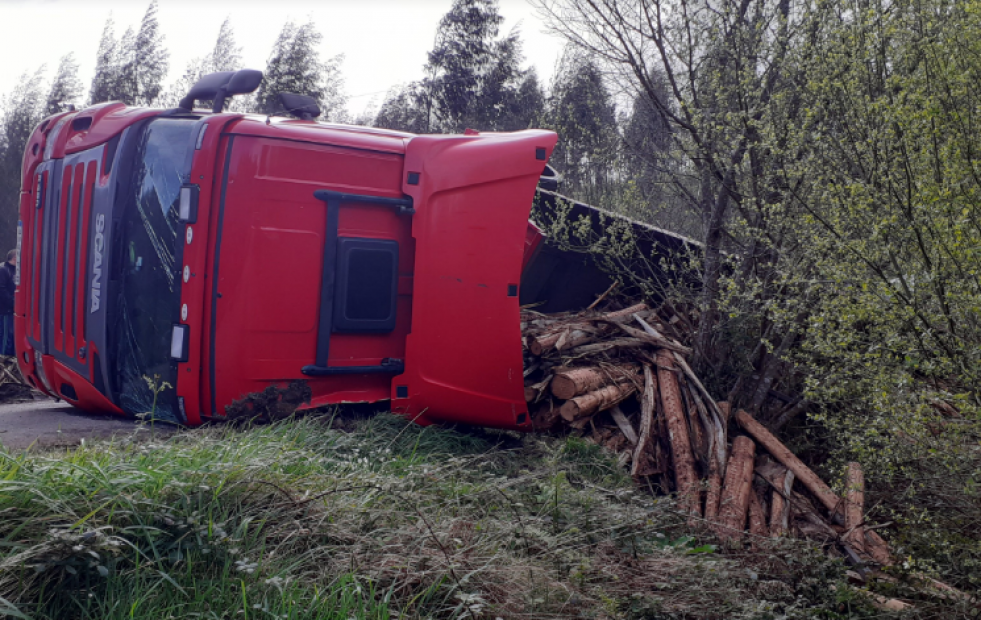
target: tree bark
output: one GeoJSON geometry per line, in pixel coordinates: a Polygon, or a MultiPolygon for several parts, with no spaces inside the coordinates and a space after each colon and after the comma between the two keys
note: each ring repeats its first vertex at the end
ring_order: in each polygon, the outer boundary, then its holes
{"type": "Polygon", "coordinates": [[[721,496],[717,531],[720,537],[725,539],[738,540],[742,538],[747,516],[749,496],[751,490],[753,465],[755,457],[755,444],[749,437],[741,436],[735,439],[729,460],[721,496]]]}
{"type": "Polygon", "coordinates": [[[793,472],[798,480],[832,513],[840,506],[841,501],[823,481],[763,426],[744,411],[740,410],[736,414],[736,419],[740,426],[765,448],[778,461],[793,472]]]}
{"type": "Polygon", "coordinates": [[[595,390],[605,385],[619,381],[634,374],[635,368],[623,367],[602,368],[598,367],[581,367],[557,371],[550,385],[552,394],[561,400],[567,400],[579,395],[595,390]]]}
{"type": "Polygon", "coordinates": [[[691,444],[678,381],[674,371],[675,365],[672,357],[663,351],[657,354],[658,372],[658,383],[671,445],[677,492],[682,510],[693,515],[701,515],[700,505],[699,482],[691,449],[691,444]]]}
{"type": "Polygon", "coordinates": [[[640,436],[633,453],[631,471],[631,476],[637,476],[646,454],[649,450],[653,433],[653,423],[655,404],[657,384],[650,366],[644,364],[644,378],[645,384],[641,408],[640,436]]]}
{"type": "Polygon", "coordinates": [[[569,422],[582,419],[613,406],[629,396],[636,391],[636,386],[632,383],[621,383],[616,385],[610,385],[566,401],[561,407],[560,412],[562,418],[569,422]]]}

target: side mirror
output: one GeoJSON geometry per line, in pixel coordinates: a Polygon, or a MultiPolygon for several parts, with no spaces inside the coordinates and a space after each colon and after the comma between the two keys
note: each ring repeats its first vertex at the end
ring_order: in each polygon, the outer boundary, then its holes
{"type": "Polygon", "coordinates": [[[254,92],[260,84],[263,76],[261,71],[246,69],[237,71],[218,72],[206,75],[199,80],[179,103],[179,108],[187,111],[191,111],[196,100],[213,100],[212,113],[221,113],[226,97],[254,92]]]}
{"type": "Polygon", "coordinates": [[[316,100],[312,97],[298,94],[282,92],[278,96],[279,101],[285,110],[293,116],[302,120],[312,120],[321,115],[321,110],[316,100]]]}

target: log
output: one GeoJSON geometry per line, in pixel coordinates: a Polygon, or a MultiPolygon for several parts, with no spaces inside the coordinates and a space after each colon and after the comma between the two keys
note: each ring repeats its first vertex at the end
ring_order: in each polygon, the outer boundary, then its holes
{"type": "Polygon", "coordinates": [[[798,480],[810,491],[829,512],[834,513],[841,501],[816,473],[808,467],[799,459],[763,426],[744,411],[740,410],[736,414],[736,419],[742,428],[765,448],[778,461],[793,472],[798,480]]]}
{"type": "Polygon", "coordinates": [[[710,449],[710,444],[711,440],[705,436],[704,428],[700,421],[698,412],[691,391],[686,384],[680,381],[681,390],[684,400],[686,415],[688,424],[692,450],[696,460],[702,464],[707,470],[707,461],[711,458],[710,449]]]}
{"type": "Polygon", "coordinates": [[[618,404],[610,409],[611,417],[612,417],[620,430],[630,443],[635,446],[638,444],[638,437],[632,425],[620,408],[618,404]]]}
{"type": "Polygon", "coordinates": [[[606,313],[602,315],[602,318],[609,321],[630,320],[633,314],[645,311],[649,309],[645,303],[640,303],[618,311],[606,313]]]}
{"type": "Polygon", "coordinates": [[[575,348],[570,351],[570,355],[587,355],[604,352],[618,348],[642,348],[650,345],[644,341],[636,338],[618,338],[595,343],[583,345],[575,348]]]}
{"type": "Polygon", "coordinates": [[[667,349],[684,354],[691,354],[691,349],[644,331],[639,330],[623,323],[617,322],[616,326],[630,336],[643,340],[655,346],[667,349]]]}
{"type": "Polygon", "coordinates": [[[641,434],[633,454],[631,472],[631,476],[637,476],[644,461],[652,439],[653,423],[655,404],[657,384],[650,366],[644,364],[644,389],[641,407],[641,423],[640,428],[641,434]]]}
{"type": "Polygon", "coordinates": [[[757,492],[751,485],[749,496],[748,516],[749,518],[749,531],[751,535],[763,538],[769,536],[769,530],[766,523],[766,516],[763,505],[757,492]]]}
{"type": "Polygon", "coordinates": [[[742,538],[747,516],[749,497],[752,485],[752,474],[755,455],[755,444],[749,437],[741,436],[735,439],[727,467],[724,484],[722,488],[717,531],[720,537],[725,539],[738,540],[742,538]]]}
{"type": "Polygon", "coordinates": [[[560,419],[560,409],[550,399],[541,404],[540,408],[532,415],[532,420],[533,428],[538,431],[544,431],[553,428],[560,419]]]}
{"type": "Polygon", "coordinates": [[[779,537],[787,534],[789,527],[790,503],[786,498],[790,497],[794,478],[793,472],[784,468],[779,468],[783,471],[776,473],[771,483],[775,485],[772,495],[769,528],[771,537],[779,537]]]}
{"type": "Polygon", "coordinates": [[[617,404],[635,392],[637,388],[634,383],[624,383],[610,385],[566,401],[560,409],[560,414],[566,421],[571,422],[588,417],[598,412],[609,408],[617,404]]]}
{"type": "Polygon", "coordinates": [[[553,395],[562,400],[567,400],[579,395],[592,391],[611,383],[621,381],[626,377],[632,377],[637,369],[625,366],[617,367],[585,367],[566,369],[556,372],[550,386],[553,395]]]}
{"type": "Polygon", "coordinates": [[[731,407],[729,402],[725,401],[718,401],[716,405],[722,419],[723,426],[728,426],[728,423],[731,416],[731,407]]]}
{"type": "Polygon", "coordinates": [[[712,521],[717,519],[719,513],[722,485],[721,471],[715,459],[713,457],[710,462],[704,514],[706,519],[712,521]]]}
{"type": "Polygon", "coordinates": [[[544,394],[551,378],[550,376],[537,383],[525,386],[524,391],[526,403],[534,403],[539,401],[544,394]]]}
{"type": "Polygon", "coordinates": [[[661,399],[666,419],[674,466],[676,487],[682,510],[692,515],[701,516],[700,504],[699,481],[692,452],[686,419],[682,405],[682,400],[678,379],[674,372],[675,365],[672,357],[665,352],[659,352],[657,357],[658,367],[657,373],[661,399]]]}

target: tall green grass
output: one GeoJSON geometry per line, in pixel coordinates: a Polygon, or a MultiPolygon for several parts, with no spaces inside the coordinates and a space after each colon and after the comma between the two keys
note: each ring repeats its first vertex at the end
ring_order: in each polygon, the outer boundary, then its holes
{"type": "MultiPolygon", "coordinates": [[[[631,618],[753,616],[761,609],[796,616],[829,603],[802,568],[778,569],[764,578],[689,535],[670,502],[640,494],[608,453],[580,439],[549,439],[500,433],[417,427],[389,414],[345,424],[349,431],[338,430],[328,419],[304,419],[245,429],[214,428],[183,433],[167,440],[98,442],[60,453],[0,453],[0,616],[61,619],[146,618],[360,618],[631,618]],[[762,582],[784,585],[760,589],[762,582]]],[[[825,565],[820,584],[841,574],[825,565]]]]}

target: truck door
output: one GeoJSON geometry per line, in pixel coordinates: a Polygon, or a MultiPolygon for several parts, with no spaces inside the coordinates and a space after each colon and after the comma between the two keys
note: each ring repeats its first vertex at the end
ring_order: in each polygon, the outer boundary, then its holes
{"type": "Polygon", "coordinates": [[[206,383],[210,393],[204,409],[221,415],[225,406],[244,395],[298,379],[307,380],[313,391],[313,404],[383,400],[390,396],[391,373],[361,372],[355,368],[378,368],[404,357],[405,338],[410,326],[412,269],[414,250],[409,218],[388,205],[348,199],[324,200],[314,194],[353,195],[401,200],[402,155],[264,137],[234,135],[227,153],[213,241],[210,341],[206,383]],[[318,363],[318,353],[325,355],[329,368],[349,368],[352,372],[322,375],[308,371],[318,363]]]}

